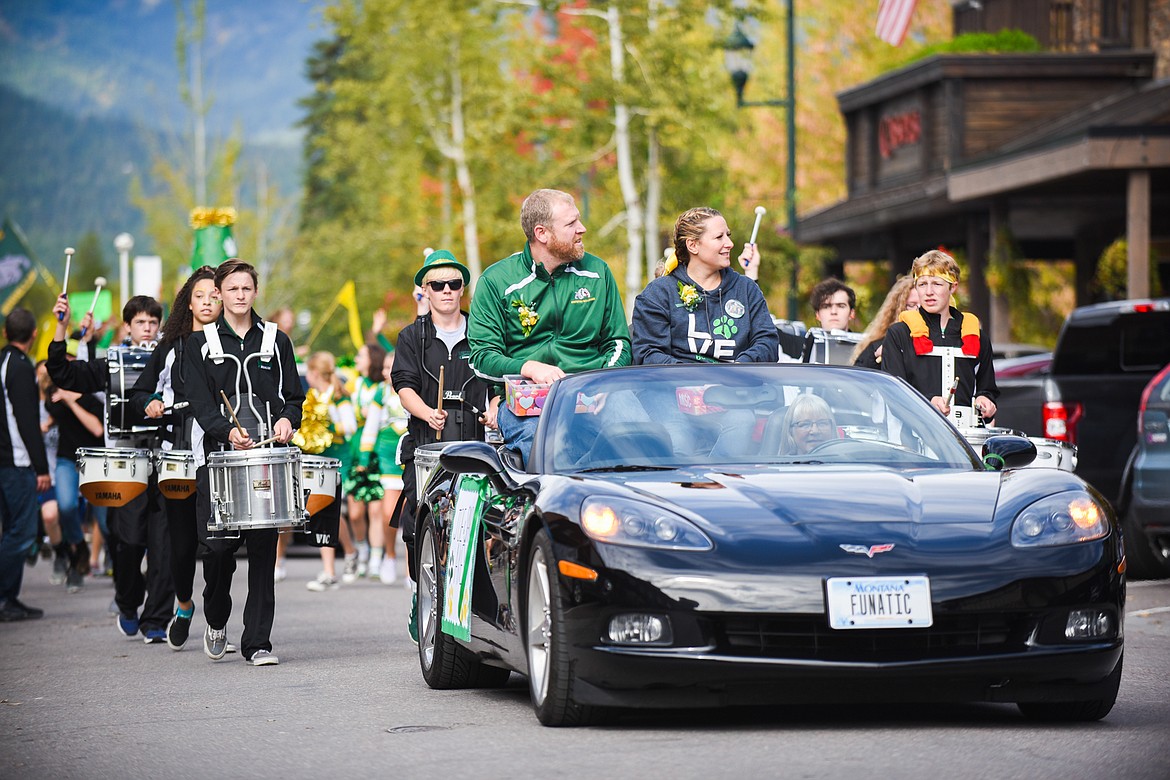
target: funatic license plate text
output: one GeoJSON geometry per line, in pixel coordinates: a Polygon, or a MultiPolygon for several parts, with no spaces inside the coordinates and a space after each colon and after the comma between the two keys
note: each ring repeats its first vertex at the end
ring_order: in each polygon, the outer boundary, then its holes
{"type": "Polygon", "coordinates": [[[862,577],[840,577],[827,579],[827,601],[830,626],[835,629],[895,628],[924,628],[933,625],[929,579],[925,575],[910,576],[862,577]]]}

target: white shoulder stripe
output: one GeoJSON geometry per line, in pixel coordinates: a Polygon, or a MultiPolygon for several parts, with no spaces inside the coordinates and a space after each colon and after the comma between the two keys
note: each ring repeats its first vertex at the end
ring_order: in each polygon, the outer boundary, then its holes
{"type": "Polygon", "coordinates": [[[505,297],[533,282],[536,278],[535,269],[533,272],[527,277],[505,289],[504,294],[505,297]]]}
{"type": "Polygon", "coordinates": [[[601,277],[598,273],[577,268],[570,265],[565,267],[565,272],[574,274],[582,277],[598,279],[601,277]]]}

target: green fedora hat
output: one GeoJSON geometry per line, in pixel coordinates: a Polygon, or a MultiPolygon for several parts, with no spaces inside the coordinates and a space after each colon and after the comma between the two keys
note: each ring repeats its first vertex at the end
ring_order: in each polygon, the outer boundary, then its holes
{"type": "Polygon", "coordinates": [[[436,268],[447,267],[457,269],[461,273],[465,287],[470,281],[470,272],[464,265],[460,263],[449,250],[437,250],[430,253],[425,259],[423,264],[414,277],[415,286],[421,286],[423,278],[427,272],[436,268]]]}

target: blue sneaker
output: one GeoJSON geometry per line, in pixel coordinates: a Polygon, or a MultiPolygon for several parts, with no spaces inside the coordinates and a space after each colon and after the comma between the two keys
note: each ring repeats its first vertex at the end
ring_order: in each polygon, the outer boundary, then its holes
{"type": "Polygon", "coordinates": [[[146,629],[143,631],[144,641],[145,644],[160,644],[167,641],[167,634],[166,629],[154,628],[152,629],[146,629]]]}
{"type": "Polygon", "coordinates": [[[127,637],[133,637],[137,635],[139,631],[139,621],[137,616],[128,617],[120,612],[117,618],[117,626],[120,633],[127,637]]]}

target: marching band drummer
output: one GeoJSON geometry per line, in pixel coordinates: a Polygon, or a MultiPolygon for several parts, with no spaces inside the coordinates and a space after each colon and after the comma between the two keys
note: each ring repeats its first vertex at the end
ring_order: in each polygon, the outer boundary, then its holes
{"type": "MultiPolygon", "coordinates": [[[[194,420],[187,409],[174,409],[176,397],[182,393],[182,361],[186,336],[219,318],[221,304],[215,294],[214,267],[204,266],[194,272],[176,295],[158,345],[130,393],[130,407],[145,418],[164,422],[160,446],[165,451],[191,449],[194,420]]],[[[170,565],[178,607],[166,628],[166,642],[174,650],[181,650],[187,640],[195,606],[192,600],[198,543],[196,528],[196,497],[193,493],[184,498],[163,497],[170,539],[170,565]]]]}
{"type": "MultiPolygon", "coordinates": [[[[169,536],[153,475],[148,490],[125,505],[108,509],[109,548],[112,556],[118,631],[129,638],[141,632],[147,644],[162,643],[165,639],[165,628],[171,616],[174,594],[169,565],[169,536]],[[147,565],[145,579],[140,570],[145,556],[147,565]]],[[[53,340],[49,346],[46,367],[53,382],[60,388],[85,393],[110,391],[110,374],[106,359],[68,361],[66,355],[66,339],[71,310],[65,293],[58,297],[53,310],[59,318],[53,340]]],[[[129,329],[129,346],[153,347],[162,313],[160,304],[152,297],[141,295],[130,298],[123,308],[123,322],[129,329]]],[[[92,328],[92,317],[88,313],[82,323],[85,328],[92,328]]],[[[107,441],[111,437],[107,420],[107,441]]]]}
{"type": "Polygon", "coordinates": [[[213,283],[224,308],[217,321],[190,335],[183,359],[184,395],[204,436],[194,443],[197,471],[197,532],[207,552],[204,558],[204,609],[207,626],[204,637],[204,652],[215,661],[223,657],[227,649],[226,627],[231,611],[231,581],[236,567],[235,552],[247,540],[248,594],[243,614],[244,629],[240,644],[245,659],[252,666],[274,665],[280,662],[272,652],[270,637],[274,614],[274,571],[278,532],[276,528],[243,529],[237,538],[212,538],[207,528],[212,512],[206,455],[225,447],[245,451],[255,446],[261,423],[252,413],[253,407],[272,421],[271,434],[280,445],[288,444],[301,421],[304,395],[296,369],[293,345],[287,336],[259,318],[252,307],[258,291],[258,275],[254,267],[235,257],[217,267],[213,283]],[[226,393],[246,431],[236,426],[220,405],[220,392],[226,393]]]}

